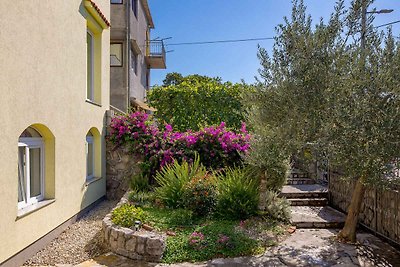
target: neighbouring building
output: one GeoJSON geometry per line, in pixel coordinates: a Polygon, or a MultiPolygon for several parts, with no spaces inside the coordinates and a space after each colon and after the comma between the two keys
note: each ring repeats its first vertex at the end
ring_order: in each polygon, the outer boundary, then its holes
{"type": "Polygon", "coordinates": [[[166,55],[163,40],[150,40],[150,30],[154,28],[154,25],[147,0],[111,0],[111,22],[112,26],[111,31],[110,60],[111,71],[110,72],[111,79],[110,84],[110,103],[112,107],[124,112],[126,112],[132,107],[137,107],[141,109],[150,109],[146,104],[146,94],[150,86],[150,69],[166,69],[166,55]]]}
{"type": "Polygon", "coordinates": [[[2,122],[0,144],[0,200],[0,266],[18,266],[31,256],[48,241],[53,238],[81,213],[102,198],[105,194],[105,115],[109,109],[110,91],[109,67],[110,63],[110,0],[15,0],[11,1],[0,1],[0,70],[0,105],[2,109],[0,117],[2,122]]]}

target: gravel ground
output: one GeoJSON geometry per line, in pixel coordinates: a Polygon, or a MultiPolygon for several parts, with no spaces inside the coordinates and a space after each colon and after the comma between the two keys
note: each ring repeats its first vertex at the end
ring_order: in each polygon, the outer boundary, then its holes
{"type": "Polygon", "coordinates": [[[116,201],[103,201],[92,210],[82,217],[76,222],[67,228],[63,233],[24,264],[24,266],[53,266],[57,264],[77,264],[93,257],[98,256],[106,251],[101,245],[101,234],[102,220],[118,202],[116,201]]]}

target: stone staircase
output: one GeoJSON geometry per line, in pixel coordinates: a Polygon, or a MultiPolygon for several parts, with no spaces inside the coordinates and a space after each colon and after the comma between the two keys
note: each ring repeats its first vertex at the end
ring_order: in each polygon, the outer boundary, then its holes
{"type": "Polygon", "coordinates": [[[288,179],[288,183],[284,186],[280,195],[288,200],[291,204],[292,215],[291,224],[296,226],[298,228],[341,228],[344,224],[345,218],[344,214],[328,206],[328,191],[327,187],[317,184],[304,173],[292,173],[288,179]]]}

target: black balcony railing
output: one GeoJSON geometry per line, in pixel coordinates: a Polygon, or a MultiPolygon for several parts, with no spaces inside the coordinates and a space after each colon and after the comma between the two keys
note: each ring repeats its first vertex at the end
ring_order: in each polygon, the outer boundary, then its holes
{"type": "Polygon", "coordinates": [[[165,53],[166,53],[164,44],[162,40],[150,40],[152,41],[148,41],[147,50],[147,56],[161,57],[165,57],[165,53]]]}
{"type": "Polygon", "coordinates": [[[166,69],[166,53],[164,44],[162,40],[152,40],[147,42],[146,53],[146,59],[150,68],[157,69],[166,69]]]}

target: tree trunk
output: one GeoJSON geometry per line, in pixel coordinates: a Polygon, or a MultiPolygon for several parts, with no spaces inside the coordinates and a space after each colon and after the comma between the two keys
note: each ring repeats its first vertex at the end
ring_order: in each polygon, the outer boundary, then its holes
{"type": "Polygon", "coordinates": [[[265,210],[266,208],[266,196],[267,186],[266,175],[265,171],[261,171],[260,183],[259,190],[259,204],[258,206],[259,210],[265,210]]]}
{"type": "Polygon", "coordinates": [[[356,230],[358,219],[366,188],[364,184],[364,177],[361,177],[357,180],[355,188],[352,195],[351,203],[349,204],[348,213],[345,223],[344,228],[338,233],[338,238],[344,241],[351,242],[356,242],[356,230]]]}

